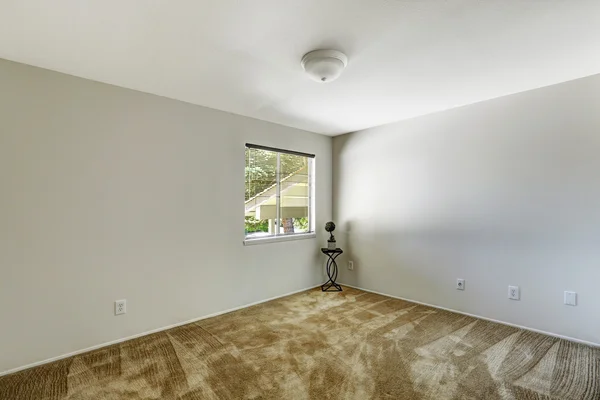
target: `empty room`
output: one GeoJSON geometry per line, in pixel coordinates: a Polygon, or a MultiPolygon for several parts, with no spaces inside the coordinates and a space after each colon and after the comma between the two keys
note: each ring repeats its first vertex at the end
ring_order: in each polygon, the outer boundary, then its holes
{"type": "Polygon", "coordinates": [[[600,1],[596,0],[102,0],[0,0],[0,400],[218,400],[223,399],[600,400],[600,1]]]}

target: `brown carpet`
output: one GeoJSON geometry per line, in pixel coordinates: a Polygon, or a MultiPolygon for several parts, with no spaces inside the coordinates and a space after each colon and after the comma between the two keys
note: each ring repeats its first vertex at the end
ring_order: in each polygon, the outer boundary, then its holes
{"type": "Polygon", "coordinates": [[[0,399],[108,399],[378,399],[600,399],[600,349],[585,346],[526,331],[345,287],[342,293],[325,293],[313,290],[113,346],[0,378],[0,399]]]}

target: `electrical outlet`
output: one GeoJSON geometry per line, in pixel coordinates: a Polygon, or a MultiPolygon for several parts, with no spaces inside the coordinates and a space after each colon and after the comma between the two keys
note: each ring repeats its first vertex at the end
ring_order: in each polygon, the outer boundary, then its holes
{"type": "Polygon", "coordinates": [[[353,261],[348,261],[348,270],[354,270],[354,265],[353,261]]]}
{"type": "Polygon", "coordinates": [[[465,280],[463,279],[457,279],[456,285],[456,289],[459,290],[465,290],[465,280]]]}
{"type": "Polygon", "coordinates": [[[520,300],[520,290],[518,286],[508,286],[508,298],[514,300],[520,300]]]}
{"type": "Polygon", "coordinates": [[[576,306],[577,304],[577,294],[576,292],[566,291],[564,293],[564,303],[565,305],[576,306]]]}
{"type": "Polygon", "coordinates": [[[123,300],[119,300],[115,301],[115,315],[119,315],[127,313],[126,312],[126,301],[124,298],[123,300]]]}

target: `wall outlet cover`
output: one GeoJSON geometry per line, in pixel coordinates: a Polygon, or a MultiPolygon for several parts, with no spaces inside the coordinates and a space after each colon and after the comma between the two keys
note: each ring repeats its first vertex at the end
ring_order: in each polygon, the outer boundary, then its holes
{"type": "Polygon", "coordinates": [[[508,286],[508,298],[512,300],[520,300],[520,288],[517,286],[508,286]]]}
{"type": "Polygon", "coordinates": [[[458,278],[456,284],[456,289],[459,290],[465,290],[465,281],[466,280],[458,278]]]}
{"type": "Polygon", "coordinates": [[[354,265],[353,261],[348,261],[348,270],[354,270],[354,265]]]}
{"type": "Polygon", "coordinates": [[[123,300],[119,300],[115,301],[115,315],[119,315],[127,313],[126,312],[126,301],[124,298],[123,300]]]}

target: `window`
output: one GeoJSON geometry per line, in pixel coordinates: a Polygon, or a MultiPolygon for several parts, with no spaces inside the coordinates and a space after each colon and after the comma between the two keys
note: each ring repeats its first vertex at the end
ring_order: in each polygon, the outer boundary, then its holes
{"type": "Polygon", "coordinates": [[[256,145],[246,144],[245,155],[245,232],[246,242],[267,238],[283,238],[314,233],[312,213],[314,208],[312,189],[314,177],[313,173],[314,155],[265,147],[256,145]]]}

